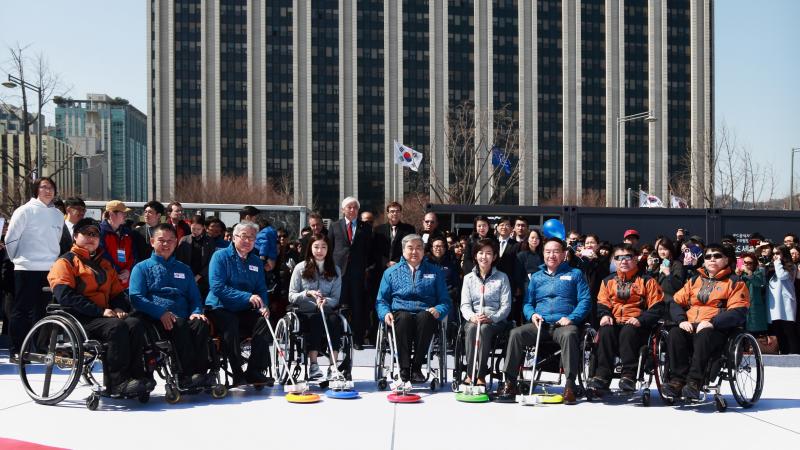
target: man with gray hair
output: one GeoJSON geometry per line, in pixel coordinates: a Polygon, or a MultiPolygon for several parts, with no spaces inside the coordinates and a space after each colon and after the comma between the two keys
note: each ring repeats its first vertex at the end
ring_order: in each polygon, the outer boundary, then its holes
{"type": "Polygon", "coordinates": [[[353,332],[353,348],[359,350],[363,348],[368,308],[364,300],[365,283],[364,282],[366,270],[373,262],[372,240],[373,240],[372,226],[358,219],[359,201],[353,197],[346,197],[341,204],[341,209],[344,217],[331,225],[328,237],[331,241],[334,262],[342,274],[342,282],[341,295],[342,303],[350,305],[350,322],[353,332]]]}
{"type": "Polygon", "coordinates": [[[402,380],[417,383],[425,382],[425,377],[421,371],[421,366],[426,360],[428,347],[439,322],[446,317],[450,307],[450,298],[444,276],[438,266],[423,259],[424,253],[422,238],[416,234],[411,234],[404,237],[401,242],[403,254],[399,262],[386,270],[383,275],[376,302],[377,317],[388,326],[396,327],[400,375],[402,380]],[[415,354],[412,360],[412,347],[415,354]]]}

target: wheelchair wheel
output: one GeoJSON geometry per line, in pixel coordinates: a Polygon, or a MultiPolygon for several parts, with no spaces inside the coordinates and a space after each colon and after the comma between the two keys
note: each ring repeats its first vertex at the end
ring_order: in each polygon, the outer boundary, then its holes
{"type": "Polygon", "coordinates": [[[440,329],[438,347],[439,368],[438,379],[438,383],[441,385],[446,385],[448,381],[447,368],[447,323],[445,318],[440,324],[440,329]]]}
{"type": "Polygon", "coordinates": [[[736,335],[730,345],[727,359],[729,383],[735,399],[739,405],[745,408],[751,407],[759,400],[763,390],[764,372],[762,356],[756,340],[751,334],[743,333],[736,335]]]}
{"type": "Polygon", "coordinates": [[[165,400],[170,404],[176,404],[181,400],[181,395],[178,389],[168,384],[165,389],[165,400]]]}
{"type": "Polygon", "coordinates": [[[21,380],[28,395],[38,404],[55,405],[70,395],[77,384],[83,371],[83,347],[79,332],[68,319],[56,315],[52,315],[44,318],[35,324],[24,340],[19,358],[19,371],[21,380]]]}
{"type": "Polygon", "coordinates": [[[278,322],[275,328],[275,341],[271,347],[272,361],[272,367],[275,372],[275,377],[278,382],[282,384],[288,383],[288,377],[292,375],[287,372],[278,349],[278,344],[285,352],[283,356],[286,360],[290,370],[292,362],[291,339],[289,329],[291,325],[289,322],[291,319],[289,313],[278,322]]]}
{"type": "Polygon", "coordinates": [[[459,327],[454,343],[454,362],[452,388],[452,392],[457,392],[463,379],[464,379],[467,370],[466,351],[464,339],[465,339],[464,334],[465,333],[463,325],[459,327]]]}
{"type": "Polygon", "coordinates": [[[340,372],[344,375],[347,380],[352,380],[353,355],[352,338],[352,331],[344,315],[338,314],[342,324],[342,330],[343,332],[340,339],[340,345],[337,357],[337,366],[340,372]]]}
{"type": "Polygon", "coordinates": [[[593,374],[594,370],[593,366],[594,362],[595,346],[595,342],[597,335],[597,331],[591,327],[587,327],[581,343],[581,370],[578,374],[578,385],[582,392],[586,392],[586,388],[588,380],[593,374]]]}
{"type": "Polygon", "coordinates": [[[662,328],[658,332],[652,342],[651,357],[653,359],[656,385],[658,389],[661,399],[667,404],[672,404],[674,400],[663,395],[663,385],[669,381],[669,364],[667,347],[668,331],[662,328]]]}
{"type": "Polygon", "coordinates": [[[378,330],[376,340],[376,347],[374,369],[374,381],[376,382],[378,390],[384,390],[388,387],[386,376],[391,373],[391,368],[387,371],[385,367],[386,357],[387,359],[388,346],[385,334],[385,325],[381,324],[378,330]]]}

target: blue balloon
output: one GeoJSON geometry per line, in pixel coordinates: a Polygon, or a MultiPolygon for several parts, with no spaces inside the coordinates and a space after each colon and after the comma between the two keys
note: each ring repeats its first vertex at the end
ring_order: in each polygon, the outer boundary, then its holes
{"type": "Polygon", "coordinates": [[[562,222],[556,219],[550,219],[543,223],[542,230],[543,234],[545,238],[549,238],[554,237],[564,240],[565,238],[565,230],[564,226],[562,222]]]}

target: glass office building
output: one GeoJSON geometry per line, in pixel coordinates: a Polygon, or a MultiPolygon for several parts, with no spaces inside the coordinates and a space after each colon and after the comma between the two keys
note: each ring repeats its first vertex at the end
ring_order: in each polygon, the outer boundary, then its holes
{"type": "MultiPolygon", "coordinates": [[[[360,198],[365,208],[380,211],[387,202],[418,194],[430,195],[430,184],[453,185],[456,163],[446,152],[452,119],[458,108],[467,105],[490,119],[502,111],[515,123],[508,150],[519,175],[499,202],[514,204],[625,205],[625,191],[642,189],[664,198],[675,183],[690,183],[693,206],[702,207],[703,191],[711,182],[705,155],[712,148],[713,52],[713,0],[462,0],[428,1],[330,0],[257,2],[244,0],[151,0],[149,4],[150,66],[149,174],[148,189],[151,197],[170,199],[182,177],[214,181],[226,177],[245,177],[251,183],[289,187],[296,203],[322,210],[326,217],[337,217],[340,199],[350,195],[360,198]],[[420,151],[425,157],[418,173],[393,164],[394,140],[420,151]],[[652,120],[627,120],[628,116],[649,111],[652,120]]],[[[478,121],[468,136],[480,147],[507,146],[495,120],[478,121]]],[[[478,200],[487,203],[493,192],[487,189],[478,200]]],[[[487,168],[476,176],[487,178],[487,168]]]]}

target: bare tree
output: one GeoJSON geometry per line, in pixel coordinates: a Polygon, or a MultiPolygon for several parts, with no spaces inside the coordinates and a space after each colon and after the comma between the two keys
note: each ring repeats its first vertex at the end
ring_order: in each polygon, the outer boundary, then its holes
{"type": "Polygon", "coordinates": [[[464,102],[453,109],[449,115],[446,133],[445,153],[450,167],[448,176],[444,179],[432,171],[431,180],[418,187],[417,191],[430,191],[437,203],[460,204],[470,205],[479,203],[482,198],[488,195],[488,204],[501,203],[519,182],[518,154],[519,150],[519,125],[507,105],[490,113],[486,111],[476,111],[474,104],[470,102],[464,102]],[[490,136],[483,136],[475,130],[488,128],[491,122],[492,128],[489,132],[490,136]]]}
{"type": "MultiPolygon", "coordinates": [[[[8,48],[10,56],[6,63],[8,73],[20,80],[19,84],[22,114],[20,118],[24,135],[24,144],[21,161],[18,148],[14,149],[11,156],[11,163],[13,175],[12,187],[13,191],[10,196],[4,193],[4,201],[12,203],[3,207],[12,210],[20,205],[29,191],[34,176],[39,176],[43,174],[35,174],[37,163],[33,158],[31,150],[30,126],[38,121],[37,128],[45,125],[38,115],[29,114],[28,101],[28,90],[24,83],[30,83],[41,88],[41,103],[44,107],[53,97],[54,93],[61,88],[60,76],[51,70],[48,60],[42,52],[31,58],[26,55],[31,45],[16,44],[8,48]]],[[[43,168],[46,162],[42,160],[43,168]]]]}
{"type": "Polygon", "coordinates": [[[271,179],[262,185],[251,184],[246,176],[225,176],[218,181],[202,180],[196,177],[183,177],[176,181],[175,188],[175,198],[184,202],[213,203],[229,203],[238,204],[245,203],[262,204],[289,205],[293,204],[293,196],[287,191],[282,191],[280,187],[285,181],[277,180],[273,183],[271,179]]]}

